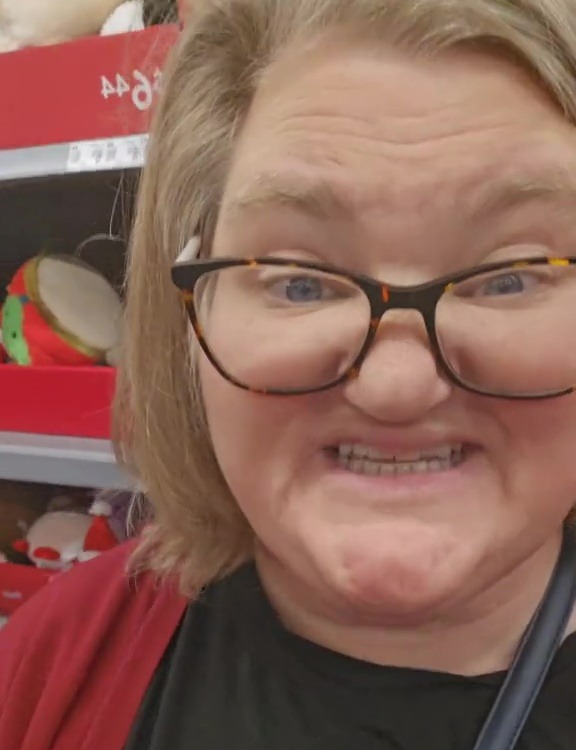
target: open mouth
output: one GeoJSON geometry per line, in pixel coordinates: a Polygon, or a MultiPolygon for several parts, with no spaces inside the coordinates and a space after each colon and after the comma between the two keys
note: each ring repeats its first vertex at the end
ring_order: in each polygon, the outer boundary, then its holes
{"type": "Polygon", "coordinates": [[[460,466],[473,448],[464,444],[444,445],[425,450],[406,452],[395,455],[387,455],[367,446],[348,444],[342,444],[329,447],[326,452],[332,462],[340,468],[353,473],[369,476],[419,474],[449,471],[460,466]]]}

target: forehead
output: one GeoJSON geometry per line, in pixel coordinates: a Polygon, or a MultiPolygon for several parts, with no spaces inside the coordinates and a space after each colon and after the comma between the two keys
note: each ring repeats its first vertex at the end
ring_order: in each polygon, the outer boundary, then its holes
{"type": "Polygon", "coordinates": [[[506,61],[465,51],[451,52],[434,59],[419,59],[407,54],[354,45],[332,44],[280,60],[268,73],[258,91],[235,151],[222,206],[224,215],[270,202],[284,203],[314,211],[357,214],[372,210],[464,204],[471,209],[489,206],[496,200],[511,201],[525,193],[574,192],[576,157],[576,131],[523,70],[506,61]]]}

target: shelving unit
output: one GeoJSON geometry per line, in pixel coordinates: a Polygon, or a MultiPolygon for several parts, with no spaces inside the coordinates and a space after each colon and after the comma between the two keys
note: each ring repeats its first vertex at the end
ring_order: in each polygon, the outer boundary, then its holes
{"type": "MultiPolygon", "coordinates": [[[[177,26],[166,25],[112,37],[94,37],[49,47],[32,48],[0,56],[0,87],[2,91],[2,114],[0,118],[0,290],[4,289],[16,269],[27,259],[43,251],[73,253],[82,242],[96,234],[127,237],[131,210],[139,173],[145,159],[150,113],[160,84],[164,60],[179,34],[177,26]]],[[[12,431],[8,424],[7,409],[2,423],[3,371],[0,364],[0,479],[92,488],[130,489],[132,481],[117,466],[109,439],[12,431]]],[[[115,283],[119,281],[124,265],[122,246],[102,243],[83,252],[82,256],[115,283]]],[[[11,399],[9,378],[4,370],[4,398],[11,399]]],[[[34,386],[34,409],[43,391],[42,386],[34,386]]],[[[48,402],[46,408],[58,408],[48,402]]]]}
{"type": "Polygon", "coordinates": [[[0,432],[0,477],[4,479],[91,488],[98,487],[117,489],[132,489],[130,479],[117,467],[110,442],[106,440],[0,432]]]}
{"type": "MultiPolygon", "coordinates": [[[[117,374],[112,367],[95,363],[89,356],[69,358],[57,354],[64,338],[69,344],[75,333],[74,324],[87,322],[67,317],[69,337],[52,322],[50,310],[42,308],[42,281],[22,269],[25,262],[42,254],[67,254],[79,257],[103,276],[122,295],[126,251],[141,168],[145,163],[150,116],[161,82],[164,62],[180,33],[178,24],[156,26],[137,32],[79,39],[68,43],[29,48],[0,55],[0,309],[10,286],[12,311],[7,321],[6,335],[21,339],[21,351],[34,353],[32,366],[0,361],[0,624],[58,573],[39,566],[31,548],[26,555],[13,546],[17,540],[34,537],[39,547],[57,553],[81,542],[83,551],[103,552],[113,539],[120,542],[128,531],[125,522],[136,480],[117,465],[111,441],[111,412],[117,374]],[[49,500],[72,501],[85,514],[101,488],[108,503],[109,517],[96,514],[88,529],[100,529],[100,543],[87,531],[83,540],[69,518],[51,518],[60,531],[38,539],[36,523],[55,510],[49,500]]],[[[71,304],[78,319],[85,317],[83,300],[77,294],[71,304]]],[[[70,288],[60,288],[62,303],[70,288]]],[[[82,351],[78,343],[71,351],[82,351]]]]}
{"type": "Polygon", "coordinates": [[[0,183],[13,182],[23,180],[53,177],[130,169],[138,169],[143,167],[148,136],[144,134],[139,135],[64,143],[13,149],[0,150],[0,183]]]}

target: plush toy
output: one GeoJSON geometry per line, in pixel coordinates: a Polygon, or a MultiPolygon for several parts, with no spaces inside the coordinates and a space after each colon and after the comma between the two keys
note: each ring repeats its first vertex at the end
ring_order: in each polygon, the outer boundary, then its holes
{"type": "Polygon", "coordinates": [[[0,0],[0,52],[12,51],[26,46],[45,45],[67,41],[80,37],[98,33],[105,21],[115,8],[121,4],[122,0],[0,0]]]}
{"type": "Polygon", "coordinates": [[[106,279],[90,266],[74,257],[63,255],[36,256],[25,263],[11,280],[2,310],[2,338],[10,360],[20,365],[70,365],[117,364],[121,333],[122,307],[120,297],[106,279]]]}
{"type": "Polygon", "coordinates": [[[16,562],[20,561],[11,547],[12,542],[16,539],[44,513],[47,504],[54,493],[54,489],[48,485],[0,480],[0,553],[4,553],[11,561],[16,562]]]}
{"type": "Polygon", "coordinates": [[[103,501],[94,501],[88,513],[76,508],[65,509],[60,498],[60,506],[57,501],[49,506],[49,510],[31,525],[23,539],[16,540],[13,544],[14,549],[27,555],[31,562],[39,568],[54,571],[65,571],[77,563],[88,560],[117,545],[119,541],[108,520],[111,510],[109,505],[103,501]]]}
{"type": "Polygon", "coordinates": [[[141,30],[149,26],[165,23],[174,23],[178,21],[178,5],[176,0],[127,0],[115,9],[103,25],[101,31],[102,36],[141,30]]]}
{"type": "Polygon", "coordinates": [[[109,508],[108,522],[118,540],[123,541],[135,533],[137,529],[130,528],[133,524],[132,513],[135,497],[134,493],[120,490],[96,490],[93,494],[93,502],[103,502],[105,507],[109,508]]]}

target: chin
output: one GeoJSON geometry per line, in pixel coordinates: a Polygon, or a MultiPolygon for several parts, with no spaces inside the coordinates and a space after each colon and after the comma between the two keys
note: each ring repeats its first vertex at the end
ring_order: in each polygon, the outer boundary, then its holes
{"type": "Polygon", "coordinates": [[[466,591],[466,582],[472,580],[475,567],[470,548],[465,546],[451,534],[421,528],[412,530],[368,528],[341,534],[328,548],[315,550],[316,565],[324,582],[352,615],[387,623],[426,620],[440,614],[445,606],[449,606],[466,591]]]}

